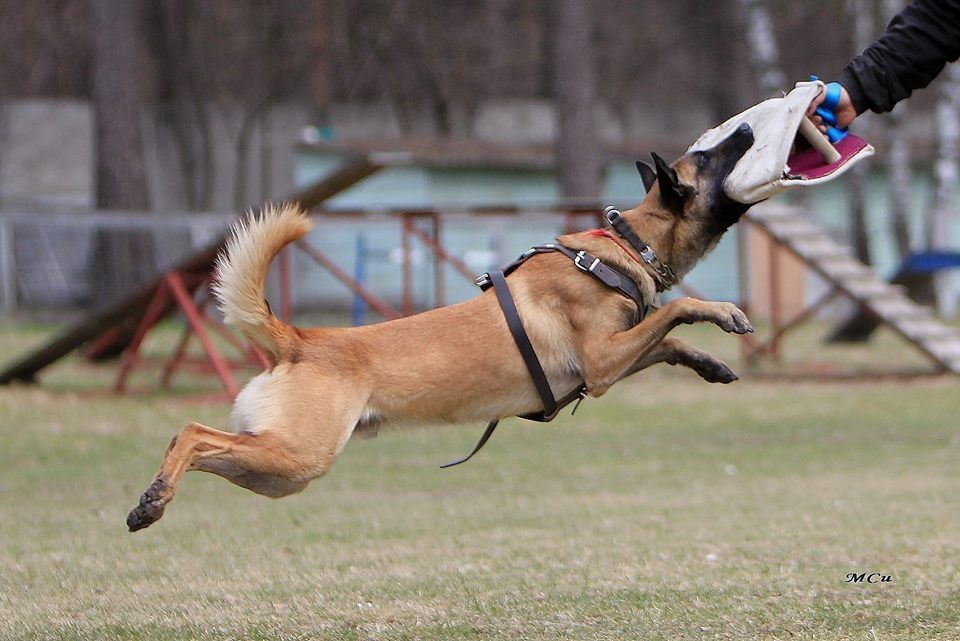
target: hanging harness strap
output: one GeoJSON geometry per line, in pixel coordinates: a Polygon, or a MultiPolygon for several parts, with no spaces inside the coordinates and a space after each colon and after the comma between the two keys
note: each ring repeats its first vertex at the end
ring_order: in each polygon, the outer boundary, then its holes
{"type": "Polygon", "coordinates": [[[453,461],[443,464],[439,466],[442,470],[451,467],[464,463],[473,457],[486,443],[498,425],[500,419],[496,419],[489,422],[479,440],[473,449],[468,455],[453,461]]]}
{"type": "MultiPolygon", "coordinates": [[[[547,377],[525,330],[505,278],[528,259],[536,254],[557,251],[571,259],[577,268],[595,277],[608,287],[614,289],[634,302],[637,307],[635,322],[639,322],[645,314],[646,306],[638,286],[633,281],[617,270],[604,264],[601,260],[584,251],[576,251],[562,245],[552,243],[533,247],[504,268],[487,273],[477,279],[476,284],[485,290],[492,286],[510,331],[532,380],[543,405],[542,411],[521,415],[520,418],[541,422],[549,422],[566,406],[577,400],[575,411],[586,394],[586,384],[583,383],[559,400],[555,399],[547,377]]],[[[478,442],[469,454],[457,460],[440,465],[444,469],[466,462],[476,454],[490,438],[499,423],[499,418],[489,422],[478,442]]]]}
{"type": "MultiPolygon", "coordinates": [[[[505,278],[504,270],[495,270],[484,275],[489,281],[488,287],[492,285],[511,334],[537,390],[544,408],[542,412],[525,416],[533,420],[550,421],[560,409],[551,389],[545,373],[526,332],[505,278]]],[[[467,456],[439,466],[444,469],[466,462],[483,447],[498,425],[499,418],[489,422],[481,437],[473,449],[467,456]]]]}

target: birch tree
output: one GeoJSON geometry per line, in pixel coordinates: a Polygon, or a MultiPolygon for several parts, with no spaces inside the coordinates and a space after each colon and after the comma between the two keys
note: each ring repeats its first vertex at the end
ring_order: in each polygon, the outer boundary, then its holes
{"type": "MultiPolygon", "coordinates": [[[[960,174],[958,163],[960,140],[960,67],[951,63],[941,77],[936,111],[937,157],[934,168],[935,178],[935,195],[927,229],[927,246],[933,250],[951,250],[949,234],[951,219],[956,216],[955,190],[960,174]]],[[[938,311],[943,318],[954,318],[957,312],[957,298],[953,288],[953,274],[945,269],[934,276],[934,288],[938,311]]]]}
{"type": "MultiPolygon", "coordinates": [[[[869,173],[869,165],[865,163],[857,163],[850,169],[850,234],[856,257],[865,264],[872,264],[867,224],[866,207],[869,173]]],[[[874,38],[874,12],[875,6],[873,0],[847,0],[846,7],[849,20],[853,26],[853,54],[859,54],[874,38]]]]}
{"type": "MultiPolygon", "coordinates": [[[[887,172],[890,192],[891,212],[890,222],[896,249],[901,260],[905,259],[910,253],[910,242],[908,214],[910,208],[911,176],[911,160],[910,147],[904,122],[908,109],[905,102],[901,101],[887,117],[885,127],[888,134],[887,172]]],[[[903,8],[902,0],[884,0],[884,12],[890,18],[903,8]]]]}
{"type": "Polygon", "coordinates": [[[739,0],[740,7],[746,23],[747,33],[747,42],[759,87],[764,98],[777,97],[786,88],[786,77],[780,65],[778,46],[771,16],[767,7],[762,0],[739,0]]]}

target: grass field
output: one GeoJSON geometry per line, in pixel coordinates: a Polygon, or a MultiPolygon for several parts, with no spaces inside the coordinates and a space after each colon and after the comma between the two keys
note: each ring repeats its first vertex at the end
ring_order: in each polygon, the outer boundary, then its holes
{"type": "MultiPolygon", "coordinates": [[[[106,388],[112,371],[72,361],[49,372],[43,386],[0,389],[0,639],[777,639],[960,639],[960,385],[955,378],[808,383],[779,382],[748,377],[730,386],[710,386],[689,373],[665,368],[640,375],[549,425],[507,420],[486,449],[467,465],[441,472],[436,465],[469,451],[482,426],[386,432],[375,439],[351,442],[331,473],[296,496],[276,501],[258,497],[209,475],[190,474],[160,523],[133,536],[125,531],[124,516],[149,481],[170,436],[190,419],[223,426],[227,405],[187,402],[180,393],[118,397],[86,391],[106,388]],[[886,583],[846,584],[848,572],[891,575],[886,583]]],[[[9,356],[48,334],[47,327],[0,328],[0,349],[9,356]]],[[[737,344],[713,328],[690,328],[686,336],[730,357],[737,344]]],[[[870,349],[834,352],[834,361],[871,360],[870,349]]],[[[817,342],[799,337],[801,354],[813,350],[817,342]]],[[[891,346],[887,358],[913,358],[891,346]]],[[[184,378],[177,391],[193,390],[196,384],[184,378]]]]}

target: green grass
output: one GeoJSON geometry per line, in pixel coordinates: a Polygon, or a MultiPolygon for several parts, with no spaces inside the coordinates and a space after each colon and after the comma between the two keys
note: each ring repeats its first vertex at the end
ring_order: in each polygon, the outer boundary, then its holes
{"type": "MultiPolygon", "coordinates": [[[[507,420],[483,452],[467,465],[441,472],[436,465],[469,451],[482,426],[394,431],[350,443],[330,474],[295,496],[273,502],[204,474],[190,474],[161,522],[133,536],[125,531],[124,515],[150,480],[169,437],[189,419],[223,426],[229,407],[186,400],[197,381],[185,376],[174,393],[119,397],[88,391],[108,387],[113,370],[72,361],[45,374],[43,386],[0,389],[0,639],[711,639],[960,639],[960,385],[955,378],[810,383],[778,382],[748,376],[731,386],[708,386],[690,373],[663,367],[638,376],[549,425],[507,420]],[[843,582],[848,572],[892,574],[892,583],[857,586],[843,582]]],[[[0,329],[0,346],[7,354],[43,339],[49,330],[40,326],[0,329]]],[[[831,360],[874,364],[902,354],[883,339],[880,358],[864,347],[831,352],[831,360]]],[[[732,358],[737,343],[714,329],[686,330],[693,341],[732,358]]],[[[817,344],[800,337],[801,352],[817,344]]]]}

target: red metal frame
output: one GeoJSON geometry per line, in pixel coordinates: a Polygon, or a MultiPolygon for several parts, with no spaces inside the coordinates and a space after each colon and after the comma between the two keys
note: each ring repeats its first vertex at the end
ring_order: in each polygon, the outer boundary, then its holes
{"type": "Polygon", "coordinates": [[[323,253],[305,240],[302,239],[296,242],[296,246],[308,256],[327,270],[338,280],[348,287],[353,293],[360,297],[372,308],[388,320],[398,318],[403,315],[386,301],[371,292],[360,284],[323,253]]]}
{"type": "Polygon", "coordinates": [[[204,350],[205,357],[201,364],[210,368],[221,382],[227,395],[232,398],[240,391],[231,365],[246,366],[256,363],[264,366],[268,363],[262,355],[249,351],[242,343],[209,317],[205,312],[208,296],[198,303],[194,300],[194,292],[208,284],[208,276],[170,271],[165,273],[137,327],[131,342],[124,351],[114,387],[115,392],[122,393],[127,392],[129,376],[143,360],[140,352],[143,341],[148,333],[169,311],[171,307],[177,308],[185,317],[186,325],[174,349],[173,353],[162,370],[160,382],[162,387],[168,387],[174,373],[180,366],[192,362],[186,356],[186,350],[191,336],[196,335],[204,350]],[[244,360],[232,363],[223,356],[207,332],[208,326],[222,336],[245,355],[244,360]]]}

